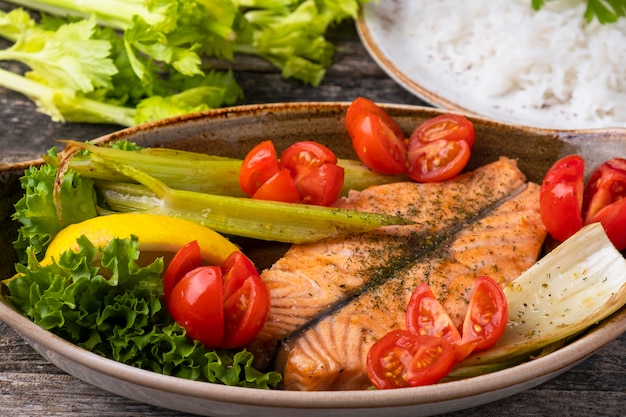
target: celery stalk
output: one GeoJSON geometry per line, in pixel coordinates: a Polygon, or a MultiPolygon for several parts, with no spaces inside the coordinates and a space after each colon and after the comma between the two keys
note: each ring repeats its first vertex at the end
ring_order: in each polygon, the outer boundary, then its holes
{"type": "Polygon", "coordinates": [[[142,171],[130,166],[104,160],[94,154],[94,160],[142,184],[120,184],[116,186],[107,182],[99,182],[99,189],[110,207],[118,211],[150,212],[188,219],[225,234],[279,242],[298,243],[310,242],[351,232],[363,232],[387,225],[407,224],[412,222],[401,217],[343,209],[299,204],[293,204],[208,194],[170,188],[163,183],[142,171]]]}
{"type": "Polygon", "coordinates": [[[547,346],[581,332],[617,311],[626,304],[626,260],[610,242],[600,224],[596,223],[585,227],[539,261],[505,288],[509,309],[508,328],[493,348],[473,354],[459,365],[451,376],[465,374],[469,368],[510,361],[520,358],[527,359],[547,346]]]}
{"type": "Polygon", "coordinates": [[[49,115],[53,121],[59,121],[101,123],[114,123],[127,126],[134,126],[134,109],[114,105],[98,101],[76,94],[70,94],[65,91],[53,89],[46,85],[6,70],[0,68],[0,86],[18,92],[27,96],[36,103],[41,111],[49,115]]]}
{"type": "MultiPolygon", "coordinates": [[[[117,181],[124,181],[125,177],[111,169],[106,168],[106,164],[95,164],[90,155],[95,153],[103,160],[132,166],[163,182],[169,187],[174,189],[240,197],[245,196],[239,185],[239,172],[243,160],[162,148],[145,148],[138,150],[124,150],[73,141],[61,141],[68,145],[88,150],[91,154],[72,157],[69,167],[81,175],[90,178],[117,181]]],[[[358,161],[346,159],[339,159],[338,164],[344,168],[345,174],[342,195],[346,195],[351,190],[362,190],[370,186],[407,180],[403,175],[384,175],[371,170],[358,161]]]]}
{"type": "Polygon", "coordinates": [[[246,195],[241,191],[238,179],[242,160],[226,158],[203,158],[173,150],[167,150],[147,152],[143,150],[134,151],[123,150],[86,143],[70,141],[63,141],[69,146],[74,146],[88,150],[89,154],[85,156],[72,158],[69,167],[81,175],[92,178],[100,179],[123,180],[118,173],[107,167],[109,163],[116,163],[130,166],[140,170],[164,183],[169,187],[175,189],[223,195],[240,196],[246,195]],[[96,156],[105,162],[97,164],[93,162],[96,156]]]}

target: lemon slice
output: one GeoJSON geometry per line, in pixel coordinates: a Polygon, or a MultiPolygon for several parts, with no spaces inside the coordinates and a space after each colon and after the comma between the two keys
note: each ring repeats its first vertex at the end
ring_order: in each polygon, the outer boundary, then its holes
{"type": "Polygon", "coordinates": [[[102,247],[109,243],[113,238],[128,238],[132,235],[137,236],[141,252],[153,252],[158,254],[175,253],[183,246],[193,240],[197,240],[201,250],[202,259],[210,265],[221,265],[228,255],[240,249],[219,233],[192,221],[163,215],[121,213],[95,217],[82,222],[68,226],[60,231],[52,240],[41,263],[43,265],[51,263],[52,259],[59,259],[61,254],[70,249],[78,251],[77,238],[84,235],[97,247],[102,247]]]}

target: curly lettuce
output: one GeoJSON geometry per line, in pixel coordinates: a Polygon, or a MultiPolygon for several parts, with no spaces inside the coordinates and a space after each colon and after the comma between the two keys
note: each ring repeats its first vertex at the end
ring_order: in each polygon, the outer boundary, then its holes
{"type": "MultiPolygon", "coordinates": [[[[53,199],[53,192],[57,174],[57,166],[45,164],[39,167],[31,165],[20,179],[21,186],[24,191],[24,195],[15,205],[15,212],[11,218],[21,223],[17,239],[14,243],[20,262],[25,262],[27,258],[25,252],[28,247],[32,247],[33,254],[39,259],[43,258],[46,248],[54,236],[65,226],[83,221],[96,216],[96,196],[93,179],[78,175],[71,170],[67,171],[62,179],[59,198],[63,219],[59,218],[53,199]]],[[[46,156],[53,159],[57,157],[56,149],[52,148],[46,156]]]]}

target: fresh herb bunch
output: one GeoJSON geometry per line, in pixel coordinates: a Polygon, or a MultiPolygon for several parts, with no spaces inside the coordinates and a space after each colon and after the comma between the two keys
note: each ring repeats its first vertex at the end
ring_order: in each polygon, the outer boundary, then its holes
{"type": "MultiPolygon", "coordinates": [[[[594,18],[597,18],[599,22],[603,24],[616,22],[621,17],[626,17],[626,0],[587,0],[587,6],[584,15],[586,21],[591,22],[594,18]]],[[[538,10],[542,8],[548,0],[532,0],[532,5],[533,9],[538,10]]]]}
{"type": "Polygon", "coordinates": [[[8,13],[0,12],[0,35],[14,43],[9,49],[0,52],[0,60],[15,60],[26,64],[30,69],[24,76],[0,69],[0,86],[27,95],[55,121],[109,123],[129,126],[186,113],[231,105],[244,96],[231,71],[216,71],[211,69],[206,58],[235,61],[236,54],[250,54],[261,57],[279,68],[284,78],[294,78],[315,86],[319,85],[331,63],[334,47],[324,36],[331,25],[357,15],[360,6],[369,0],[108,0],[9,0],[8,2],[41,13],[41,20],[35,21],[25,9],[19,7],[8,13]]]}

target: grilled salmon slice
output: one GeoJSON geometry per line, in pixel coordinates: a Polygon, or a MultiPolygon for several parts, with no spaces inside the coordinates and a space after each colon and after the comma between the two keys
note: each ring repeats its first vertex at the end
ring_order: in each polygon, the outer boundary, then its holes
{"type": "Polygon", "coordinates": [[[443,183],[422,184],[410,183],[399,183],[376,186],[360,192],[355,192],[338,204],[342,207],[404,216],[414,221],[413,225],[383,227],[374,231],[335,238],[309,244],[293,245],[281,259],[261,274],[271,292],[272,304],[266,325],[249,349],[255,353],[258,366],[268,365],[273,359],[273,353],[279,341],[327,312],[332,311],[356,296],[368,285],[375,286],[378,281],[387,279],[391,272],[404,269],[417,258],[438,249],[449,235],[457,232],[469,222],[519,190],[527,180],[512,159],[502,158],[497,161],[443,183]]]}
{"type": "Polygon", "coordinates": [[[461,325],[477,275],[487,275],[506,285],[535,262],[546,234],[538,214],[539,185],[529,183],[524,191],[508,200],[488,214],[482,216],[441,242],[437,250],[415,259],[412,264],[394,272],[385,282],[375,287],[370,286],[353,299],[331,313],[305,327],[284,340],[277,366],[283,371],[286,390],[339,390],[364,389],[371,385],[368,379],[365,365],[367,353],[374,342],[393,329],[406,328],[406,307],[413,291],[422,282],[427,282],[456,324],[461,325]]]}

